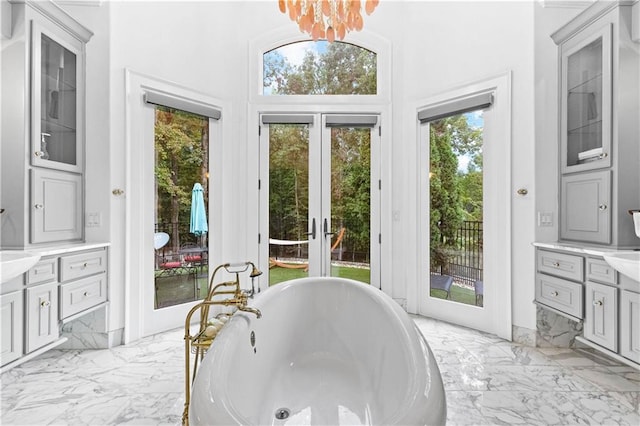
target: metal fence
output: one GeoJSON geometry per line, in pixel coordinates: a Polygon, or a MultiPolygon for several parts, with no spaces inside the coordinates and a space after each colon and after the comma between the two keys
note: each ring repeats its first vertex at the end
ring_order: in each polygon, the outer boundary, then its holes
{"type": "Polygon", "coordinates": [[[449,275],[453,277],[455,282],[461,284],[473,287],[474,282],[478,280],[483,280],[483,221],[465,221],[457,231],[455,239],[457,245],[451,250],[445,272],[442,267],[437,268],[438,270],[432,272],[449,275]]]}

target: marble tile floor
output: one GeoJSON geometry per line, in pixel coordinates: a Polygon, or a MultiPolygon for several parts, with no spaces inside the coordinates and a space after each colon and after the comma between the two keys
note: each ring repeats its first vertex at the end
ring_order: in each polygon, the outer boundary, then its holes
{"type": "MultiPolygon", "coordinates": [[[[438,361],[447,395],[449,425],[604,425],[640,425],[640,371],[617,363],[593,351],[528,347],[508,342],[493,336],[423,317],[412,317],[427,339],[438,361]]],[[[183,330],[177,329],[107,350],[70,351],[52,350],[1,375],[1,411],[0,424],[65,425],[180,425],[183,406],[183,330]]]]}

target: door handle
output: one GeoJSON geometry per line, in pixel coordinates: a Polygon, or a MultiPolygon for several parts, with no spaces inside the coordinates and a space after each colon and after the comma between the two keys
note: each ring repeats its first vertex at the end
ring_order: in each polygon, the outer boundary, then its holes
{"type": "Polygon", "coordinates": [[[312,230],[305,235],[310,236],[314,239],[316,238],[316,221],[314,217],[312,220],[312,230]]]}
{"type": "Polygon", "coordinates": [[[332,232],[328,232],[328,221],[326,217],[324,220],[323,229],[324,235],[325,237],[330,236],[332,236],[336,233],[332,232]]]}

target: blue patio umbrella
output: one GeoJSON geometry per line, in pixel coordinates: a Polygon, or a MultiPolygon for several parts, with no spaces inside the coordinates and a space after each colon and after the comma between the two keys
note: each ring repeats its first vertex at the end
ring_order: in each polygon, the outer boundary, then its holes
{"type": "Polygon", "coordinates": [[[202,185],[199,183],[195,183],[192,190],[191,216],[190,217],[190,233],[191,233],[198,237],[208,233],[208,226],[203,193],[204,191],[202,185]]]}

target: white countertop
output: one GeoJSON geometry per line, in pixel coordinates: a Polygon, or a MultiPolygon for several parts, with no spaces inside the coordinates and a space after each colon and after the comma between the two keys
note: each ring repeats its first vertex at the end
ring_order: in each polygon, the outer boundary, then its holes
{"type": "MultiPolygon", "coordinates": [[[[102,248],[110,246],[110,243],[106,242],[86,242],[84,243],[70,243],[52,246],[42,247],[28,247],[24,249],[18,249],[15,251],[21,251],[39,254],[41,257],[57,255],[82,251],[102,248]]],[[[7,251],[13,249],[2,249],[7,251]]]]}
{"type": "Polygon", "coordinates": [[[532,244],[536,247],[567,251],[601,257],[606,253],[617,252],[634,251],[634,248],[618,247],[605,247],[599,246],[579,245],[575,243],[555,242],[535,242],[532,244]]]}

